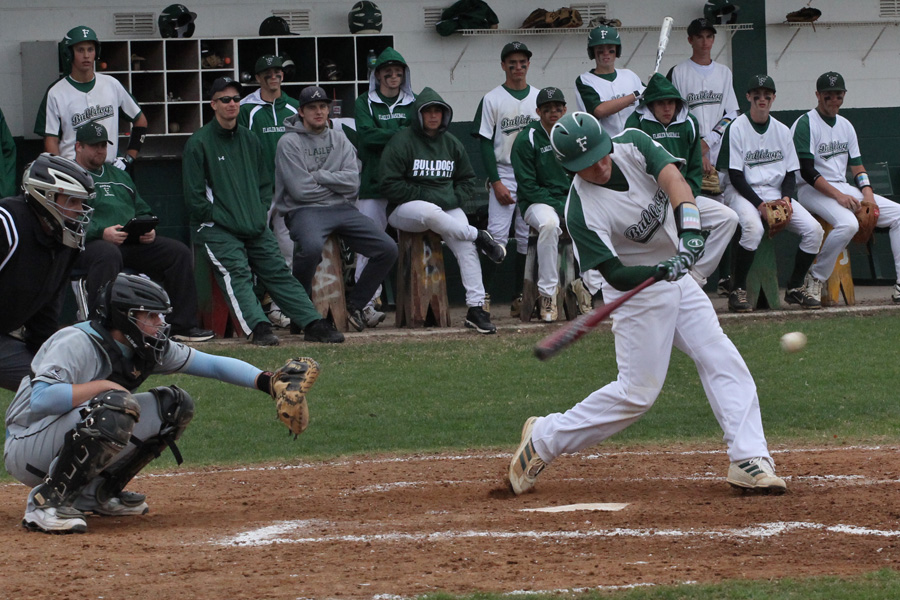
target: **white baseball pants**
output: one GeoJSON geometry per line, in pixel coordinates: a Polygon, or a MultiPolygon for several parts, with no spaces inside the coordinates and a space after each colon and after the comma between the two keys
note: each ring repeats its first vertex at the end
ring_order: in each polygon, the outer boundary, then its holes
{"type": "Polygon", "coordinates": [[[556,292],[559,278],[558,261],[558,248],[559,238],[562,233],[559,216],[555,209],[546,204],[537,204],[530,205],[524,216],[524,221],[538,232],[537,246],[538,272],[538,280],[537,285],[539,293],[544,296],[553,296],[556,292]]]}
{"type": "MultiPolygon", "coordinates": [[[[529,232],[529,228],[518,208],[518,204],[504,205],[500,204],[492,188],[489,191],[488,220],[487,230],[498,243],[505,247],[509,239],[510,226],[515,219],[515,237],[517,244],[517,252],[522,255],[527,254],[527,247],[529,232]]],[[[514,199],[516,198],[517,184],[511,168],[507,174],[501,170],[500,174],[502,183],[507,187],[514,199]]]]}
{"type": "MultiPolygon", "coordinates": [[[[755,251],[759,246],[765,231],[761,215],[755,206],[730,186],[724,193],[726,204],[738,214],[742,231],[739,242],[740,246],[749,251],[755,251]]],[[[785,229],[797,234],[801,237],[799,248],[809,254],[818,254],[824,234],[822,227],[802,204],[796,201],[791,201],[793,213],[790,221],[785,229]]]]}
{"type": "MultiPolygon", "coordinates": [[[[711,408],[723,432],[729,458],[732,462],[760,456],[770,458],[763,430],[757,393],[754,381],[739,352],[722,330],[709,299],[692,277],[685,277],[675,282],[657,282],[636,295],[612,313],[618,371],[617,379],[593,393],[564,413],[554,413],[538,419],[533,429],[532,438],[537,453],[547,463],[564,453],[572,453],[599,443],[637,421],[655,402],[665,381],[673,345],[694,361],[711,408]]],[[[608,285],[603,285],[604,298],[611,302],[623,294],[608,285]]]]}
{"type": "MultiPolygon", "coordinates": [[[[356,202],[357,209],[363,214],[371,218],[380,227],[382,231],[386,230],[387,224],[387,209],[388,201],[385,199],[358,199],[356,202]]],[[[358,281],[360,276],[368,262],[369,258],[357,253],[355,271],[355,281],[358,281]]],[[[369,301],[368,305],[372,305],[377,297],[381,296],[383,286],[379,285],[373,298],[369,301]]]]}

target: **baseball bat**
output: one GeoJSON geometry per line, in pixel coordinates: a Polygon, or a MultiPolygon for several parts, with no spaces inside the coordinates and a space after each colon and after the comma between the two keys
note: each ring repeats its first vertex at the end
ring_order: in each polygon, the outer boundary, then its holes
{"type": "Polygon", "coordinates": [[[656,59],[655,66],[653,73],[658,73],[662,57],[667,47],[674,19],[668,15],[663,20],[659,36],[656,59]]]}
{"type": "Polygon", "coordinates": [[[658,280],[656,276],[652,276],[617,299],[593,310],[589,313],[578,317],[570,323],[538,342],[534,349],[535,356],[541,361],[545,361],[554,356],[594,329],[598,324],[604,320],[616,309],[642,290],[658,280]]]}

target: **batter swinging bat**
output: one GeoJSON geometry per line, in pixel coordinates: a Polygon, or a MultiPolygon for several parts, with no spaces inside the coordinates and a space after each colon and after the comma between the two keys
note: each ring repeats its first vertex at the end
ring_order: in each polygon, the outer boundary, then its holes
{"type": "Polygon", "coordinates": [[[589,313],[580,316],[567,325],[541,340],[534,348],[534,354],[540,361],[545,361],[554,356],[589,332],[605,319],[617,308],[626,302],[643,289],[658,281],[657,276],[652,276],[614,301],[596,308],[589,313]]]}
{"type": "Polygon", "coordinates": [[[653,72],[654,74],[658,73],[662,57],[667,47],[673,23],[673,18],[667,15],[663,20],[659,36],[658,44],[655,67],[653,72]]]}

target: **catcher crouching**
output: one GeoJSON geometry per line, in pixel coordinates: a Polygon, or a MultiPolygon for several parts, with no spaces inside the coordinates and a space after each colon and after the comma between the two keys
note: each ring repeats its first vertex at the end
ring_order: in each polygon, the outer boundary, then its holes
{"type": "Polygon", "coordinates": [[[261,390],[275,398],[277,415],[295,437],[307,428],[309,417],[306,395],[318,376],[320,366],[311,358],[293,358],[275,372],[265,372],[241,360],[207,354],[170,340],[164,318],[172,309],[166,292],[154,282],[139,276],[120,274],[101,294],[97,319],[61,329],[43,344],[33,360],[31,377],[24,377],[6,413],[5,467],[14,478],[33,488],[28,496],[23,527],[46,533],[84,533],[87,529],[86,514],[117,517],[146,514],[149,510],[145,495],[124,490],[133,477],[168,447],[180,465],[183,459],[175,444],[192,420],[195,408],[191,395],[177,386],[160,386],[143,393],[132,393],[152,374],[185,373],[261,390]]]}

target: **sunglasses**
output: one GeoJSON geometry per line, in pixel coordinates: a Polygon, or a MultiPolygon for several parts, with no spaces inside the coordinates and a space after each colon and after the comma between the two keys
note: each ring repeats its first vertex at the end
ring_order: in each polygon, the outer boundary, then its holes
{"type": "Polygon", "coordinates": [[[229,104],[232,102],[238,102],[241,100],[241,96],[232,96],[231,97],[227,96],[220,97],[213,100],[225,104],[229,104]]]}

